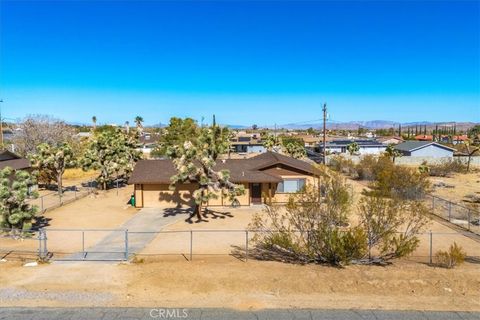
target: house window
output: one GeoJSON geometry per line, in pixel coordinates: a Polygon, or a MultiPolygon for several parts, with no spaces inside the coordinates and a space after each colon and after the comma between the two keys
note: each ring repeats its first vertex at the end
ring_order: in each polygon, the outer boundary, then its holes
{"type": "Polygon", "coordinates": [[[305,179],[286,179],[282,182],[278,183],[276,192],[281,193],[295,193],[299,192],[304,188],[305,184],[305,179]]]}

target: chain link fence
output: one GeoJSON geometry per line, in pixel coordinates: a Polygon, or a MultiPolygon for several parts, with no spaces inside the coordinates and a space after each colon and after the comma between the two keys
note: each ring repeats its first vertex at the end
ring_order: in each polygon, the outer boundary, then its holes
{"type": "Polygon", "coordinates": [[[44,194],[40,194],[38,198],[28,200],[28,204],[34,205],[38,208],[40,213],[44,213],[45,211],[60,207],[65,204],[70,203],[76,200],[84,197],[94,192],[96,188],[96,181],[92,180],[90,181],[82,182],[81,184],[72,186],[64,187],[61,195],[57,192],[51,192],[44,194]]]}
{"type": "Polygon", "coordinates": [[[472,208],[467,207],[439,197],[431,194],[427,194],[426,198],[433,214],[454,224],[464,229],[472,232],[480,236],[480,212],[472,208]]]}
{"type": "MultiPolygon", "coordinates": [[[[246,261],[250,259],[269,259],[260,255],[252,240],[255,236],[268,231],[248,230],[176,230],[152,232],[117,229],[53,229],[46,228],[35,231],[27,232],[4,230],[0,233],[0,248],[1,258],[8,259],[19,257],[41,259],[50,259],[56,261],[127,261],[135,257],[160,259],[164,256],[177,256],[189,261],[210,256],[232,256],[240,260],[246,261]]],[[[454,232],[427,232],[418,234],[420,242],[419,246],[406,260],[430,264],[435,263],[435,254],[440,250],[446,250],[455,242],[461,246],[467,254],[467,259],[480,264],[480,240],[469,237],[470,233],[454,232]]]]}

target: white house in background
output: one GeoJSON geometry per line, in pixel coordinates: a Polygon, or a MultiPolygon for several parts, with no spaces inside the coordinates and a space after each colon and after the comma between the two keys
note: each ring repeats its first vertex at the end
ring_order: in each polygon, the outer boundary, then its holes
{"type": "MultiPolygon", "coordinates": [[[[378,155],[385,152],[387,146],[375,140],[371,139],[344,139],[340,140],[333,140],[327,143],[326,142],[326,147],[327,153],[334,154],[348,153],[348,146],[353,143],[357,143],[359,147],[358,154],[362,155],[369,154],[378,155]]],[[[323,147],[321,143],[319,146],[320,153],[323,152],[323,147]]]]}
{"type": "Polygon", "coordinates": [[[438,158],[442,158],[453,157],[455,149],[446,146],[435,142],[429,141],[406,141],[408,142],[401,143],[395,146],[394,148],[399,151],[405,156],[424,157],[438,158]]]}

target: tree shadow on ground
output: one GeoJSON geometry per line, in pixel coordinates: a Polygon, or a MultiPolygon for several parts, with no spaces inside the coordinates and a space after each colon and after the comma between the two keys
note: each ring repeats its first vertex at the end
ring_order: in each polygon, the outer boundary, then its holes
{"type": "Polygon", "coordinates": [[[38,217],[34,217],[34,220],[32,224],[32,230],[37,230],[46,227],[50,226],[50,221],[52,220],[51,218],[47,218],[43,216],[36,216],[38,217]]]}

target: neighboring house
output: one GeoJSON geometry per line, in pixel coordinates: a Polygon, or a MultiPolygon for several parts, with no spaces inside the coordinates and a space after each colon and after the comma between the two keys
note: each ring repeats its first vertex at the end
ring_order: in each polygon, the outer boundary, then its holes
{"type": "Polygon", "coordinates": [[[395,149],[401,152],[404,156],[425,157],[439,158],[446,157],[453,157],[455,149],[451,148],[435,142],[427,141],[409,141],[402,143],[395,146],[395,149]]]}
{"type": "Polygon", "coordinates": [[[0,151],[0,170],[4,169],[6,167],[10,167],[15,170],[31,170],[31,165],[29,160],[21,157],[12,152],[11,152],[7,150],[4,150],[0,151]]]}
{"type": "Polygon", "coordinates": [[[158,142],[160,138],[160,134],[155,133],[143,132],[142,132],[139,138],[139,145],[137,149],[135,150],[141,151],[144,155],[148,157],[153,149],[158,145],[158,142]]]}
{"type": "Polygon", "coordinates": [[[431,135],[416,135],[414,139],[418,141],[433,141],[433,136],[431,135]]]}
{"type": "Polygon", "coordinates": [[[306,148],[314,148],[321,142],[322,138],[317,136],[309,135],[298,135],[297,138],[302,139],[306,148]]]}
{"type": "MultiPolygon", "coordinates": [[[[238,159],[218,160],[214,170],[229,169],[232,182],[244,185],[246,194],[236,197],[242,206],[248,206],[254,204],[271,203],[285,203],[291,193],[300,192],[306,184],[314,184],[314,167],[310,163],[273,152],[266,152],[253,158],[245,159],[238,159]]],[[[177,173],[172,162],[169,158],[162,160],[142,160],[137,163],[128,184],[134,184],[136,207],[141,207],[194,206],[194,201],[191,194],[199,187],[195,182],[179,184],[174,191],[169,189],[171,177],[177,173]]],[[[209,201],[208,206],[229,206],[232,202],[227,198],[223,198],[219,193],[219,198],[209,201]]]]}
{"type": "MultiPolygon", "coordinates": [[[[327,153],[334,154],[348,153],[348,146],[353,143],[357,143],[359,147],[358,154],[372,154],[377,155],[385,152],[387,146],[375,140],[367,139],[355,139],[351,140],[349,139],[343,139],[341,140],[334,140],[326,143],[326,147],[327,153]]],[[[323,151],[323,145],[320,143],[319,148],[320,153],[324,152],[323,151]]]]}
{"type": "Polygon", "coordinates": [[[79,132],[73,136],[76,138],[81,139],[87,139],[91,137],[92,136],[92,132],[88,131],[84,132],[79,132]]]}
{"type": "Polygon", "coordinates": [[[384,136],[386,137],[381,137],[377,138],[377,141],[385,145],[396,145],[405,141],[400,137],[394,136],[384,136]]]}
{"type": "Polygon", "coordinates": [[[232,152],[241,154],[252,153],[262,153],[266,151],[266,149],[263,145],[263,142],[259,135],[254,134],[252,135],[240,135],[236,137],[231,140],[231,144],[232,152]]]}

